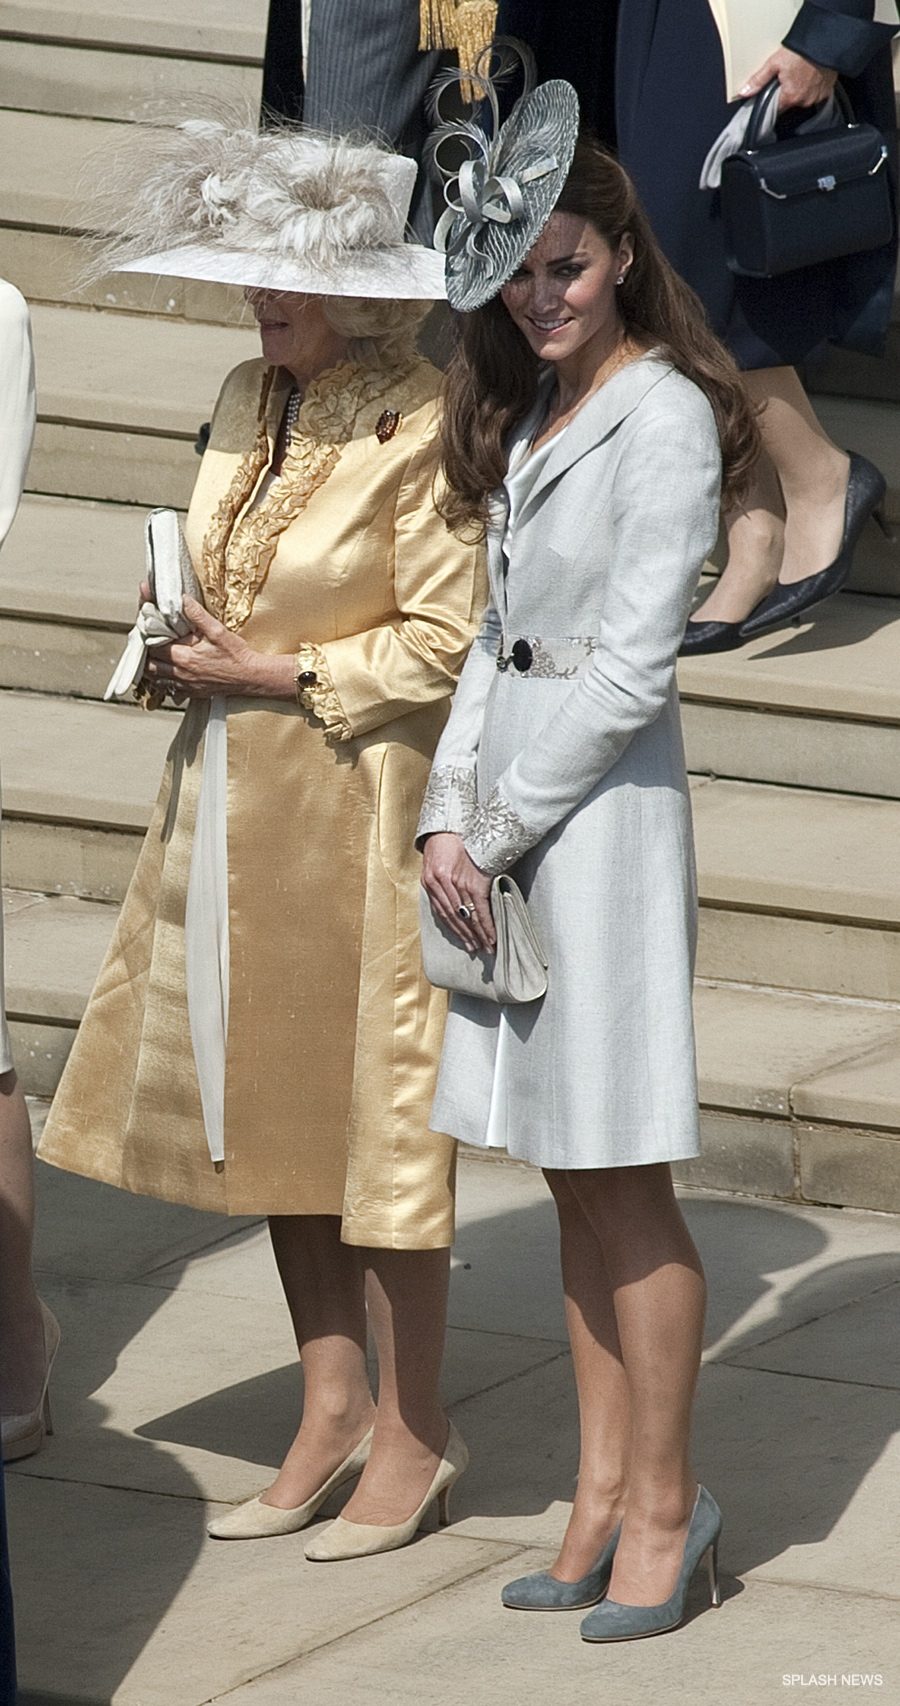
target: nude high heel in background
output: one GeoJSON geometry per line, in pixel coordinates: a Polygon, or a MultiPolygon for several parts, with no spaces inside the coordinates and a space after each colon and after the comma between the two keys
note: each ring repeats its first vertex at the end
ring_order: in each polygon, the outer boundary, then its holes
{"type": "Polygon", "coordinates": [[[37,1405],[33,1410],[17,1414],[3,1414],[0,1423],[2,1430],[2,1459],[5,1464],[34,1454],[40,1450],[47,1436],[53,1433],[49,1386],[52,1369],[61,1339],[61,1331],[53,1311],[40,1299],[44,1355],[44,1375],[37,1405]]]}

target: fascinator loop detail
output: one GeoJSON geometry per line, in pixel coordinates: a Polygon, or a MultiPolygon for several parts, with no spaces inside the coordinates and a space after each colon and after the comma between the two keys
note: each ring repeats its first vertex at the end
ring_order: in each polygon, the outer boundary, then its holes
{"type": "Polygon", "coordinates": [[[445,255],[447,295],[452,307],[467,312],[491,299],[516,271],[550,217],[570,167],[579,128],[579,108],[574,88],[560,79],[534,87],[533,57],[522,45],[502,39],[489,48],[465,79],[456,70],[443,74],[432,88],[431,110],[436,123],[430,142],[430,160],[442,183],[445,207],[435,229],[434,246],[445,255]],[[443,118],[440,100],[451,87],[460,88],[471,81],[479,107],[478,119],[443,118]],[[511,54],[521,62],[526,88],[501,126],[497,85],[508,74],[511,54]],[[501,54],[500,69],[492,76],[490,67],[497,52],[501,54]],[[456,161],[455,169],[443,164],[451,149],[456,161]],[[460,151],[467,156],[458,164],[460,151]]]}

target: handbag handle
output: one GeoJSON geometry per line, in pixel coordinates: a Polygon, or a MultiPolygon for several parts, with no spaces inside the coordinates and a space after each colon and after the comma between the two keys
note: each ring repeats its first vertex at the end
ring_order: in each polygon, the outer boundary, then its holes
{"type": "MultiPolygon", "coordinates": [[[[747,129],[743,146],[747,151],[756,151],[759,147],[760,132],[770,104],[780,87],[777,76],[764,86],[755,98],[747,129]]],[[[835,84],[833,94],[842,115],[848,126],[854,126],[857,122],[852,105],[840,81],[835,84]]]]}

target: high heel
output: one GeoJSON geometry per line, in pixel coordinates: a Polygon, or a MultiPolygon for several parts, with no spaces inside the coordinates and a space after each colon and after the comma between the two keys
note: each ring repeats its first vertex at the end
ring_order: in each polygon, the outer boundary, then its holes
{"type": "Polygon", "coordinates": [[[271,1505],[258,1496],[242,1503],[208,1524],[207,1531],[209,1537],[230,1540],[266,1538],[297,1532],[309,1523],[332,1492],[344,1483],[362,1472],[369,1457],[373,1433],[371,1427],[360,1442],[309,1499],[299,1506],[286,1508],[271,1505]]]}
{"type": "Polygon", "coordinates": [[[682,1563],[674,1590],[667,1601],[651,1606],[626,1605],[606,1598],[590,1612],[581,1625],[582,1639],[597,1642],[636,1639],[673,1629],[683,1621],[690,1582],[699,1564],[705,1559],[707,1563],[711,1603],[715,1608],[721,1605],[721,1598],[718,1581],[718,1542],[722,1525],[721,1511],[706,1489],[700,1485],[685,1542],[682,1563]]]}
{"type": "Polygon", "coordinates": [[[34,1454],[40,1450],[46,1438],[53,1435],[53,1428],[49,1392],[49,1383],[54,1362],[61,1340],[61,1332],[58,1321],[43,1300],[39,1300],[41,1313],[44,1355],[44,1375],[38,1403],[33,1411],[18,1414],[4,1415],[0,1419],[0,1432],[2,1436],[2,1459],[5,1464],[34,1454]]]}
{"type": "Polygon", "coordinates": [[[547,1572],[530,1573],[507,1584],[501,1591],[501,1601],[506,1608],[529,1610],[575,1610],[594,1606],[607,1591],[620,1530],[618,1525],[592,1568],[585,1576],[574,1582],[563,1582],[547,1572]]]}
{"type": "Polygon", "coordinates": [[[428,1491],[417,1510],[403,1523],[393,1526],[360,1524],[339,1517],[306,1545],[305,1556],[312,1561],[333,1561],[371,1555],[396,1549],[412,1540],[432,1505],[437,1504],[438,1526],[446,1526],[449,1522],[449,1503],[451,1490],[468,1464],[468,1451],[459,1433],[451,1421],[443,1456],[428,1491]]]}
{"type": "Polygon", "coordinates": [[[743,645],[742,624],[737,622],[699,621],[689,620],[679,650],[680,657],[721,652],[737,648],[743,645]]]}
{"type": "Polygon", "coordinates": [[[763,633],[791,619],[839,591],[847,580],[856,548],[866,522],[874,516],[884,532],[889,532],[881,510],[887,484],[880,471],[864,457],[851,452],[842,541],[837,557],[824,570],[791,583],[778,583],[750,614],[740,628],[742,641],[763,633]]]}

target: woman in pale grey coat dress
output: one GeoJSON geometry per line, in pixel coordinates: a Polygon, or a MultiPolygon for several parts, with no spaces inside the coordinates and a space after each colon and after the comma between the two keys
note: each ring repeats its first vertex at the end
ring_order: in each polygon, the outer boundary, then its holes
{"type": "MultiPolygon", "coordinates": [[[[712,1575],[721,1516],[690,1468],[688,1427],[700,1355],[705,1296],[702,1267],[674,1197],[668,1163],[698,1153],[698,1115],[691,1005],[696,909],[691,820],[674,674],[676,656],[702,564],[716,537],[723,483],[732,500],[757,456],[757,430],[734,366],[706,327],[698,303],[662,260],[625,172],[596,145],[580,141],[554,207],[505,274],[496,254],[483,305],[467,315],[445,391],[444,458],[451,523],[487,526],[492,600],[465,669],[437,755],[420,825],[424,885],[435,911],[469,949],[493,946],[489,880],[503,871],[516,875],[549,961],[549,988],[542,1000],[506,1008],[472,997],[453,997],[432,1126],[476,1145],[498,1146],[543,1168],[559,1212],[564,1287],[582,1424],[577,1498],[553,1569],[508,1585],[503,1602],[524,1609],[597,1605],[581,1628],[586,1640],[623,1639],[675,1625],[694,1566],[706,1555],[712,1575]]],[[[494,185],[515,173],[504,163],[492,165],[494,185]]]]}

